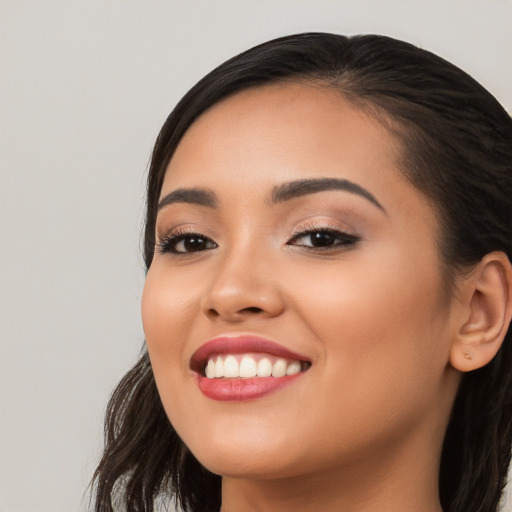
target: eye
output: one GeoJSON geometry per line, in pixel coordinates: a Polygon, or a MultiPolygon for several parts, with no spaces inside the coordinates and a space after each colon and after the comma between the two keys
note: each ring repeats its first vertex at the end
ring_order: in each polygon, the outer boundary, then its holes
{"type": "Polygon", "coordinates": [[[209,250],[218,247],[214,241],[207,237],[199,233],[175,233],[162,239],[158,244],[158,250],[162,253],[187,254],[209,250]]]}
{"type": "Polygon", "coordinates": [[[352,246],[360,240],[357,237],[332,228],[322,228],[318,229],[310,229],[296,233],[287,245],[291,245],[315,249],[326,249],[352,246]]]}

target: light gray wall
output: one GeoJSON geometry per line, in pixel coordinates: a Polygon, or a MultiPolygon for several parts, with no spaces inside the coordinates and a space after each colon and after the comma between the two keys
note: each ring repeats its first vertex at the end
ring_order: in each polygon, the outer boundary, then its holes
{"type": "Polygon", "coordinates": [[[203,74],[234,53],[272,37],[300,31],[319,30],[351,34],[377,32],[412,41],[446,57],[470,72],[512,110],[512,5],[511,1],[429,0],[416,1],[294,0],[223,1],[211,0],[80,0],[0,0],[0,125],[1,290],[0,377],[1,402],[0,512],[71,512],[85,509],[82,495],[96,463],[101,444],[101,423],[105,402],[115,383],[138,355],[143,336],[138,312],[143,278],[139,244],[143,199],[143,177],[154,137],[173,104],[203,74]]]}

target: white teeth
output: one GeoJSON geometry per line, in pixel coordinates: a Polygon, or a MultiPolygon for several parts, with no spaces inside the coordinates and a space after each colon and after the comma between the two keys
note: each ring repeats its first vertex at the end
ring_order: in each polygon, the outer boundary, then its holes
{"type": "Polygon", "coordinates": [[[220,378],[224,376],[224,364],[223,359],[219,356],[216,361],[215,366],[215,376],[216,378],[220,378]]]}
{"type": "Polygon", "coordinates": [[[287,364],[286,360],[282,359],[278,359],[273,365],[272,368],[272,376],[275,377],[282,377],[286,374],[287,364]]]}
{"type": "Polygon", "coordinates": [[[239,370],[240,376],[246,378],[253,377],[257,375],[257,363],[252,357],[248,356],[244,356],[241,361],[239,370]]]}
{"type": "Polygon", "coordinates": [[[207,364],[205,372],[207,378],[211,379],[215,377],[215,369],[216,365],[212,358],[210,359],[207,364]]]}
{"type": "Polygon", "coordinates": [[[267,358],[263,358],[258,362],[257,369],[257,376],[262,377],[270,377],[272,374],[272,365],[271,361],[267,358]]]}
{"type": "Polygon", "coordinates": [[[300,362],[296,361],[293,361],[293,362],[289,364],[286,370],[286,375],[293,375],[300,372],[301,370],[301,366],[300,362]]]}
{"type": "Polygon", "coordinates": [[[239,364],[235,357],[230,355],[231,356],[227,356],[224,362],[224,378],[231,378],[240,377],[239,364]]]}
{"type": "Polygon", "coordinates": [[[239,378],[270,377],[279,378],[288,375],[294,375],[302,371],[302,365],[300,361],[277,358],[270,356],[259,359],[251,354],[246,354],[242,356],[228,355],[223,356],[219,355],[208,360],[204,370],[204,374],[208,379],[219,378],[239,378]]]}

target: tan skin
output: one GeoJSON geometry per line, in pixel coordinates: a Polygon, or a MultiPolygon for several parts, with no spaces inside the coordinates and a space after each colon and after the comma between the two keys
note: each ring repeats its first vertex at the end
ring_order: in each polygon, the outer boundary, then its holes
{"type": "Polygon", "coordinates": [[[440,512],[437,482],[442,441],[461,373],[485,364],[494,356],[503,337],[503,327],[510,319],[510,264],[502,254],[492,254],[469,275],[447,288],[438,251],[439,227],[433,205],[401,175],[398,169],[400,146],[380,124],[331,90],[299,84],[280,84],[242,92],[212,107],[196,121],[184,136],[167,170],[160,198],[178,189],[204,188],[216,195],[215,207],[177,201],[162,207],[157,218],[157,240],[167,242],[166,251],[157,250],[145,284],[142,311],[148,348],[159,392],[168,417],[185,443],[206,468],[222,476],[223,512],[286,511],[401,512],[440,512]],[[202,395],[189,362],[195,351],[211,337],[242,333],[263,336],[307,357],[312,366],[291,384],[259,399],[239,402],[221,402],[202,395]],[[346,179],[369,192],[373,198],[348,190],[323,190],[273,203],[272,189],[293,180],[325,178],[346,179]],[[201,233],[203,244],[190,245],[189,233],[201,233]],[[178,232],[182,237],[173,245],[168,239],[178,232]],[[321,238],[323,247],[315,246],[312,236],[321,238]]]}

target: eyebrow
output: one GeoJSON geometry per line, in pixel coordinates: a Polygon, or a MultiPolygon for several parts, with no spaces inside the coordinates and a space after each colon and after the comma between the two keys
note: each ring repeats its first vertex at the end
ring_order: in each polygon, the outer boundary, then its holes
{"type": "Polygon", "coordinates": [[[333,178],[321,178],[317,179],[307,179],[294,181],[274,187],[271,198],[271,203],[279,203],[314,193],[333,190],[341,190],[358,195],[366,199],[383,211],[386,212],[385,208],[378,201],[370,192],[361,186],[348,180],[333,178]]]}
{"type": "MultiPolygon", "coordinates": [[[[341,190],[358,195],[366,199],[380,209],[385,212],[387,211],[370,192],[361,186],[348,180],[333,178],[319,178],[317,179],[306,179],[293,181],[276,186],[272,189],[271,200],[271,204],[280,203],[307,195],[325,191],[336,190],[341,190]]],[[[193,188],[181,188],[173,191],[166,195],[159,201],[158,210],[168,205],[175,203],[185,203],[194,204],[211,208],[216,208],[219,202],[215,193],[211,189],[193,188]]]]}
{"type": "Polygon", "coordinates": [[[159,210],[168,205],[175,203],[185,203],[194,204],[211,208],[216,208],[218,204],[217,198],[214,192],[208,189],[193,188],[187,189],[182,188],[180,189],[176,189],[165,196],[159,201],[158,210],[159,210]]]}

